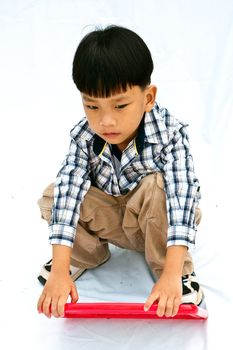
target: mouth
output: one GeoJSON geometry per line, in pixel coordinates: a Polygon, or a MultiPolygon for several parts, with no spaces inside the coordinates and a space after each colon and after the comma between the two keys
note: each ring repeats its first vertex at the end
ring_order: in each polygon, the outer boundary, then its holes
{"type": "Polygon", "coordinates": [[[108,137],[116,137],[120,135],[120,133],[110,132],[108,133],[103,133],[103,136],[108,137]]]}

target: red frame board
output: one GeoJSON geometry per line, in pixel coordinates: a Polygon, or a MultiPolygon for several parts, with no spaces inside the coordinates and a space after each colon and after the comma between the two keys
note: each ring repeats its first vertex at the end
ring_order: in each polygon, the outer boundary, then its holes
{"type": "Polygon", "coordinates": [[[146,313],[144,310],[144,303],[129,303],[115,302],[105,303],[101,302],[93,303],[79,303],[67,303],[65,306],[65,312],[64,317],[67,318],[124,318],[147,319],[189,319],[204,320],[208,318],[208,314],[206,309],[200,307],[192,304],[181,304],[178,313],[173,317],[165,317],[167,316],[160,317],[156,314],[157,308],[157,304],[153,304],[150,309],[146,313]]]}

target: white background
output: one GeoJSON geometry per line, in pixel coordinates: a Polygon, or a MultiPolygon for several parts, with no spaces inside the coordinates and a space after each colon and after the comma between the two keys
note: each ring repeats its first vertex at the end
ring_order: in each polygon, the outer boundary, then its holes
{"type": "MultiPolygon", "coordinates": [[[[71,349],[163,349],[216,350],[226,344],[225,349],[232,349],[232,265],[232,147],[233,119],[232,96],[233,86],[232,73],[233,51],[233,3],[229,0],[126,0],[122,1],[104,0],[0,0],[0,99],[1,135],[0,139],[1,163],[1,234],[0,257],[0,343],[1,349],[71,349]],[[208,322],[197,321],[97,320],[81,320],[47,319],[42,315],[37,315],[36,304],[42,289],[36,278],[42,264],[50,258],[47,225],[41,221],[36,202],[45,186],[54,179],[69,146],[69,131],[83,115],[79,94],[71,78],[73,56],[80,39],[96,25],[118,24],[136,31],[143,38],[150,48],[155,65],[152,81],[158,88],[158,101],[180,119],[189,123],[189,131],[196,172],[201,183],[203,219],[198,231],[196,248],[193,252],[198,279],[204,288],[209,315],[208,322]]],[[[152,282],[142,255],[113,248],[113,255],[110,261],[101,267],[84,274],[77,283],[81,300],[137,301],[143,303],[150,291],[152,282]]]]}

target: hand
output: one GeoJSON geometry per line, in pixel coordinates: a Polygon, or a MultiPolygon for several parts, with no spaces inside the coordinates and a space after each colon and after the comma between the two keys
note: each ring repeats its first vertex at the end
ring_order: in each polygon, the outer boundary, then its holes
{"type": "Polygon", "coordinates": [[[49,278],[46,283],[44,287],[43,291],[38,301],[37,307],[38,313],[44,313],[49,319],[52,315],[55,317],[64,317],[64,306],[66,302],[69,295],[71,296],[71,302],[76,303],[78,300],[78,293],[75,285],[72,279],[69,275],[65,274],[53,274],[51,271],[49,278]]]}
{"type": "Polygon", "coordinates": [[[175,277],[168,274],[162,274],[158,281],[155,284],[152,289],[151,293],[146,301],[144,306],[144,310],[147,311],[155,301],[158,301],[157,315],[160,317],[164,316],[169,317],[173,317],[177,314],[179,307],[181,303],[182,290],[182,286],[181,277],[175,277]]]}

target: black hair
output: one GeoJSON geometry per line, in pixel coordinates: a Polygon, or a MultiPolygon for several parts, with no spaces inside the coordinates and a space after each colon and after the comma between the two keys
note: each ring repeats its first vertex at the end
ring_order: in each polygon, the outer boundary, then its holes
{"type": "Polygon", "coordinates": [[[73,80],[80,92],[85,93],[90,96],[99,97],[108,97],[113,94],[126,91],[127,87],[132,87],[137,85],[143,89],[149,84],[153,68],[153,63],[150,51],[145,43],[140,36],[126,28],[112,25],[102,29],[97,29],[87,34],[81,41],[76,51],[73,62],[73,80]]]}

